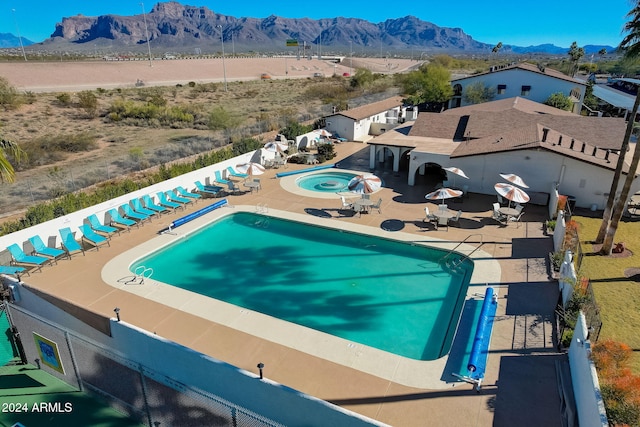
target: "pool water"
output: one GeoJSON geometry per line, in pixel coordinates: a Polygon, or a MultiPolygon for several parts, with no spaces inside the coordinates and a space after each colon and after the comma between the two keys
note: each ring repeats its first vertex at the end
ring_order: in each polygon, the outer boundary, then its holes
{"type": "Polygon", "coordinates": [[[174,243],[132,264],[131,271],[141,265],[153,268],[155,280],[362,344],[416,360],[434,360],[448,353],[456,328],[474,264],[466,258],[454,272],[445,271],[438,261],[447,253],[441,250],[362,234],[347,232],[246,212],[238,212],[224,217],[174,243]]]}
{"type": "Polygon", "coordinates": [[[348,191],[348,182],[358,174],[345,172],[326,171],[302,176],[296,180],[296,184],[301,188],[306,190],[320,192],[337,192],[348,191]]]}

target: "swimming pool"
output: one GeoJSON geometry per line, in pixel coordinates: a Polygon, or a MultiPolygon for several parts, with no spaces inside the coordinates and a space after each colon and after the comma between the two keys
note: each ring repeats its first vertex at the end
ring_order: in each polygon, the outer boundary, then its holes
{"type": "Polygon", "coordinates": [[[193,292],[371,347],[416,360],[434,360],[448,353],[473,269],[473,263],[466,258],[455,272],[445,271],[438,262],[446,252],[439,249],[353,232],[309,225],[304,223],[246,212],[237,212],[223,217],[130,265],[132,271],[140,264],[154,269],[153,279],[193,292]]]}
{"type": "Polygon", "coordinates": [[[329,192],[333,193],[345,191],[348,191],[348,182],[358,174],[349,172],[326,171],[307,174],[296,179],[296,185],[305,190],[320,192],[329,192]]]}

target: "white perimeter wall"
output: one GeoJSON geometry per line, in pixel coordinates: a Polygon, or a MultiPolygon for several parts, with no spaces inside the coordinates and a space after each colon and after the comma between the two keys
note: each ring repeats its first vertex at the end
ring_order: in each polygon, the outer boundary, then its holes
{"type": "Polygon", "coordinates": [[[238,405],[285,425],[296,426],[333,426],[356,427],[373,425],[378,426],[385,425],[267,379],[269,367],[265,366],[265,380],[260,380],[256,374],[248,372],[123,322],[111,321],[111,337],[98,332],[67,313],[32,293],[24,287],[20,287],[17,305],[76,335],[89,340],[127,359],[141,364],[145,367],[182,383],[219,396],[238,405]]]}
{"type": "Polygon", "coordinates": [[[608,427],[608,422],[604,405],[600,391],[599,383],[596,370],[594,365],[590,358],[591,348],[591,344],[588,340],[588,332],[584,314],[580,312],[568,354],[574,393],[576,402],[579,424],[582,427],[608,427]]]}

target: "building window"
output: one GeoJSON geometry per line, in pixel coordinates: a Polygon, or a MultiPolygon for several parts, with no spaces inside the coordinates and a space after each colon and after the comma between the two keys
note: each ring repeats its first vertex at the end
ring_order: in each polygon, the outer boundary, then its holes
{"type": "Polygon", "coordinates": [[[507,86],[504,84],[499,84],[497,87],[497,94],[499,94],[500,95],[505,93],[506,91],[507,86]]]}
{"type": "Polygon", "coordinates": [[[527,86],[523,85],[521,89],[521,96],[528,96],[531,90],[531,86],[527,86]]]}

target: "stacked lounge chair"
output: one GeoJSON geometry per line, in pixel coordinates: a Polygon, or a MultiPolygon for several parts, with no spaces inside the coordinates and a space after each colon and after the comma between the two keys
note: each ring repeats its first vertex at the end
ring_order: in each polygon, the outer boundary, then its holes
{"type": "Polygon", "coordinates": [[[120,207],[126,219],[127,218],[141,223],[143,223],[145,219],[151,221],[151,217],[148,215],[134,211],[132,207],[128,203],[126,203],[122,205],[120,207]]]}
{"type": "Polygon", "coordinates": [[[196,189],[198,192],[204,195],[210,195],[215,197],[219,195],[224,190],[223,188],[219,186],[205,185],[203,184],[199,181],[195,181],[196,189]]]}
{"type": "Polygon", "coordinates": [[[184,210],[184,206],[178,203],[168,200],[166,194],[162,192],[158,192],[157,194],[160,206],[161,205],[175,210],[179,208],[183,208],[184,210]]]}
{"type": "Polygon", "coordinates": [[[220,171],[215,171],[214,174],[215,177],[214,182],[215,182],[222,185],[229,185],[230,182],[231,184],[231,181],[223,178],[220,171]]]}
{"type": "Polygon", "coordinates": [[[179,195],[183,197],[190,198],[196,200],[196,201],[202,197],[200,194],[195,193],[187,191],[184,187],[180,186],[178,186],[174,191],[179,195]]]}
{"type": "Polygon", "coordinates": [[[148,216],[150,218],[156,215],[157,215],[158,212],[152,209],[144,207],[142,203],[139,198],[135,198],[131,200],[131,207],[132,205],[134,211],[148,216]]]}
{"type": "Polygon", "coordinates": [[[186,197],[183,197],[179,195],[175,192],[171,190],[165,193],[168,199],[171,201],[185,205],[192,203],[193,203],[194,200],[186,197]]]}

